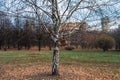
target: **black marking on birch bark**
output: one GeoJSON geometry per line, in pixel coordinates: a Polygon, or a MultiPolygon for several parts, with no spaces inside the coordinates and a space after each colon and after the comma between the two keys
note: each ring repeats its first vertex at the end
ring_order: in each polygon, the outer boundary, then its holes
{"type": "Polygon", "coordinates": [[[59,72],[59,68],[58,70],[59,66],[59,48],[57,46],[54,48],[53,57],[53,64],[52,71],[52,75],[57,75],[59,72]]]}
{"type": "Polygon", "coordinates": [[[53,38],[54,42],[56,42],[58,41],[58,35],[56,33],[54,36],[54,40],[53,38]]]}

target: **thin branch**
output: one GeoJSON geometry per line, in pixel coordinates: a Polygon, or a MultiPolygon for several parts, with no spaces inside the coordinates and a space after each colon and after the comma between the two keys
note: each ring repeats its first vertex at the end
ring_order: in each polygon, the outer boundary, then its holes
{"type": "Polygon", "coordinates": [[[68,10],[70,6],[71,0],[69,0],[68,3],[67,7],[66,8],[61,17],[61,20],[65,14],[68,10]]]}

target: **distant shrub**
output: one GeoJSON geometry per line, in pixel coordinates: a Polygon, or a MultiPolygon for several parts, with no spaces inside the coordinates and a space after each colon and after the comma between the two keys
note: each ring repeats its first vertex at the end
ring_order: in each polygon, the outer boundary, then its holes
{"type": "Polygon", "coordinates": [[[68,46],[64,48],[66,49],[64,50],[73,50],[75,48],[72,46],[68,46]]]}
{"type": "Polygon", "coordinates": [[[102,35],[97,39],[96,43],[99,48],[103,49],[103,51],[108,51],[108,49],[111,49],[115,44],[115,42],[114,38],[108,35],[102,35]]]}

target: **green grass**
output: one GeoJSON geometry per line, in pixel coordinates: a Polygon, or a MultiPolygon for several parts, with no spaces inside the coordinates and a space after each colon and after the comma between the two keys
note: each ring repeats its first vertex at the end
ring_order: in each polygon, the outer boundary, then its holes
{"type": "Polygon", "coordinates": [[[51,58],[52,60],[52,54],[49,53],[51,52],[47,52],[43,51],[39,53],[35,54],[37,53],[33,54],[35,53],[31,53],[24,51],[15,51],[11,52],[7,51],[9,52],[0,52],[0,63],[27,63],[40,62],[48,62],[49,60],[49,63],[51,58]]]}
{"type": "Polygon", "coordinates": [[[109,62],[116,63],[120,63],[120,52],[115,52],[111,51],[107,52],[99,51],[63,51],[61,54],[61,60],[64,61],[64,60],[67,61],[76,61],[91,62],[109,62]]]}
{"type": "MultiPolygon", "coordinates": [[[[111,63],[120,63],[120,52],[110,51],[106,52],[100,51],[61,51],[60,54],[60,62],[64,62],[62,63],[67,62],[97,62],[106,63],[104,62],[111,63]]],[[[10,51],[6,52],[0,52],[0,63],[29,63],[44,62],[51,62],[52,60],[52,52],[50,51],[42,51],[36,54],[27,52],[17,51],[9,52],[10,51]]]]}

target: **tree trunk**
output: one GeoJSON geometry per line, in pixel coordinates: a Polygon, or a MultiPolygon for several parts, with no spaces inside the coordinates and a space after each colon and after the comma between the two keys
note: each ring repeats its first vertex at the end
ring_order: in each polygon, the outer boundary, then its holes
{"type": "Polygon", "coordinates": [[[1,41],[0,44],[0,51],[2,47],[1,41]]]}
{"type": "Polygon", "coordinates": [[[54,32],[53,38],[54,42],[54,46],[53,55],[53,62],[52,71],[52,75],[59,75],[59,53],[58,40],[59,39],[58,36],[59,32],[58,34],[59,30],[60,24],[60,18],[58,9],[58,5],[56,4],[58,4],[57,0],[51,0],[52,8],[52,16],[51,17],[53,22],[54,32]]]}
{"type": "Polygon", "coordinates": [[[7,51],[7,44],[5,43],[3,47],[4,51],[7,51]]]}
{"type": "Polygon", "coordinates": [[[38,41],[38,50],[41,51],[41,38],[39,38],[38,41]]]}
{"type": "Polygon", "coordinates": [[[3,44],[4,51],[7,51],[7,34],[3,35],[5,36],[4,39],[4,46],[3,44]]]}
{"type": "Polygon", "coordinates": [[[57,33],[54,37],[54,44],[53,57],[53,62],[52,71],[52,75],[59,75],[59,54],[58,41],[58,36],[57,33]]]}
{"type": "Polygon", "coordinates": [[[17,45],[17,49],[20,50],[20,41],[18,41],[17,45]]]}
{"type": "Polygon", "coordinates": [[[49,45],[49,49],[51,52],[52,48],[52,47],[53,46],[49,45]]]}

